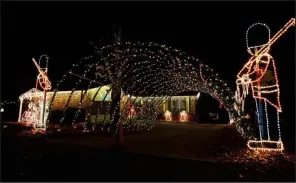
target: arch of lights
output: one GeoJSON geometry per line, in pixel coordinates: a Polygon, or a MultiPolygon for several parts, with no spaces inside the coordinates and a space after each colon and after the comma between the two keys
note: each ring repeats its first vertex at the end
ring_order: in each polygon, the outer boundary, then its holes
{"type": "MultiPolygon", "coordinates": [[[[222,81],[214,71],[210,67],[194,57],[186,53],[174,48],[152,42],[129,42],[119,42],[101,47],[93,54],[80,60],[77,64],[74,64],[70,71],[63,75],[52,95],[48,114],[47,125],[51,121],[50,117],[52,113],[53,102],[57,102],[55,97],[68,81],[77,80],[71,91],[67,94],[68,99],[63,108],[63,114],[59,122],[62,128],[68,110],[70,101],[76,89],[80,87],[83,82],[88,82],[81,91],[81,99],[74,116],[72,125],[74,126],[78,123],[77,119],[82,115],[83,98],[88,95],[91,88],[97,87],[95,94],[96,95],[102,87],[108,87],[106,94],[101,103],[101,107],[112,91],[112,88],[120,83],[122,89],[121,96],[121,100],[125,99],[126,102],[120,107],[120,103],[116,104],[120,109],[120,121],[124,130],[137,131],[147,129],[151,129],[157,116],[157,112],[165,100],[170,100],[172,96],[185,92],[203,92],[208,94],[219,101],[224,106],[228,113],[231,123],[239,121],[240,117],[235,107],[235,102],[234,94],[224,81],[222,81]],[[133,118],[132,112],[129,106],[135,106],[136,109],[144,111],[147,118],[144,120],[138,117],[133,118]],[[105,73],[98,73],[96,68],[104,67],[105,73]],[[134,105],[143,102],[149,105],[134,105]],[[114,79],[120,74],[119,82],[114,79]],[[116,70],[115,68],[121,68],[116,70]]],[[[90,111],[86,112],[84,126],[85,130],[110,130],[115,111],[110,111],[110,105],[105,112],[103,122],[99,123],[95,120],[95,123],[90,125],[89,120],[90,111]],[[106,116],[108,109],[111,115],[109,120],[106,116]]],[[[249,127],[241,126],[241,123],[234,123],[240,133],[247,138],[252,138],[249,127]]],[[[90,99],[89,105],[92,106],[95,100],[95,96],[90,99]]],[[[182,114],[182,121],[186,118],[184,112],[182,114]]],[[[98,108],[96,118],[101,114],[98,108]]]]}

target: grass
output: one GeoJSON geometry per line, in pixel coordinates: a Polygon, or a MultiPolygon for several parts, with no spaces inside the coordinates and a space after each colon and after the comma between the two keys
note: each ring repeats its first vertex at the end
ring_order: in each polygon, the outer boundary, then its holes
{"type": "MultiPolygon", "coordinates": [[[[215,146],[219,145],[231,148],[245,148],[246,143],[240,136],[233,127],[226,125],[213,125],[189,124],[156,123],[155,127],[152,131],[133,134],[124,134],[124,143],[127,147],[126,150],[130,152],[142,153],[151,155],[173,157],[193,159],[215,159],[215,146]]],[[[63,143],[70,143],[81,146],[88,146],[102,148],[108,148],[115,144],[115,140],[114,136],[90,136],[87,135],[83,136],[76,136],[72,138],[52,138],[48,140],[63,143]]]]}
{"type": "MultiPolygon", "coordinates": [[[[1,168],[2,181],[91,181],[95,182],[102,181],[199,181],[212,181],[216,182],[229,181],[286,181],[295,182],[295,169],[283,169],[279,167],[275,169],[265,170],[263,165],[252,165],[252,167],[247,167],[243,164],[233,163],[206,162],[176,158],[169,158],[158,156],[145,155],[145,153],[130,153],[125,151],[119,151],[112,149],[107,149],[86,147],[86,144],[82,147],[70,144],[77,139],[70,139],[61,143],[56,143],[46,140],[46,137],[35,137],[3,136],[2,147],[2,170],[1,168]]],[[[169,128],[172,132],[166,133],[171,135],[158,136],[157,139],[166,139],[165,142],[169,140],[178,141],[171,139],[179,136],[178,130],[184,132],[189,130],[189,133],[205,131],[215,132],[220,131],[219,137],[230,130],[220,126],[205,126],[197,128],[205,130],[195,131],[195,127],[189,128],[179,126],[177,131],[175,127],[169,128]]],[[[142,139],[149,133],[142,133],[142,139]]],[[[203,148],[199,148],[198,151],[208,151],[203,148]]],[[[163,132],[164,128],[159,127],[158,130],[163,132]]],[[[153,144],[148,144],[144,142],[148,146],[153,148],[153,144]]],[[[231,146],[236,147],[234,144],[229,143],[231,146]]],[[[220,143],[227,143],[225,140],[220,143]]],[[[167,144],[166,148],[172,144],[167,144]]],[[[95,139],[100,141],[100,138],[95,139]]],[[[176,146],[182,146],[181,144],[176,146]]]]}

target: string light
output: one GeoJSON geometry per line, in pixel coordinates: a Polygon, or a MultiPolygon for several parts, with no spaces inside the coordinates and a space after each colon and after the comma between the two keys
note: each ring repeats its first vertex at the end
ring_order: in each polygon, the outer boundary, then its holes
{"type": "MultiPolygon", "coordinates": [[[[137,131],[151,128],[159,110],[164,101],[171,99],[169,96],[184,92],[192,91],[208,93],[219,101],[225,108],[228,111],[230,120],[246,138],[250,138],[247,128],[240,120],[241,118],[240,114],[244,109],[244,99],[249,93],[249,86],[251,86],[253,98],[264,99],[267,119],[267,127],[269,124],[266,104],[268,103],[277,108],[277,121],[279,133],[279,141],[270,141],[269,130],[268,126],[268,141],[264,141],[260,136],[260,143],[278,143],[281,147],[275,150],[283,150],[279,121],[279,112],[282,112],[279,99],[280,94],[278,81],[275,64],[274,60],[268,52],[271,46],[290,26],[295,25],[295,19],[292,19],[270,40],[270,29],[264,24],[255,24],[262,25],[268,28],[270,41],[266,44],[257,46],[250,47],[247,40],[248,52],[253,56],[238,74],[237,85],[237,91],[234,95],[224,82],[207,65],[202,63],[197,59],[177,49],[151,42],[144,43],[136,42],[117,42],[114,44],[103,46],[97,50],[95,54],[84,58],[77,64],[73,64],[72,69],[66,74],[62,78],[58,83],[56,89],[52,92],[46,95],[51,98],[48,107],[49,114],[46,118],[49,124],[50,115],[57,104],[59,104],[63,110],[63,115],[60,121],[61,126],[68,115],[67,111],[69,107],[75,106],[76,110],[72,123],[73,127],[75,125],[82,108],[86,108],[93,105],[99,91],[104,88],[103,83],[109,83],[109,89],[101,102],[100,106],[103,107],[103,103],[110,102],[110,96],[112,96],[112,90],[118,91],[118,88],[122,89],[120,98],[128,97],[122,108],[119,100],[112,109],[110,105],[106,106],[103,123],[99,125],[97,119],[100,114],[100,107],[96,110],[96,116],[93,128],[94,130],[97,124],[101,129],[110,131],[110,126],[119,110],[119,123],[117,123],[117,131],[120,124],[125,124],[125,129],[133,129],[137,131]],[[271,62],[273,66],[276,80],[276,84],[271,86],[260,86],[260,88],[254,84],[262,79],[267,70],[267,67],[271,62]],[[77,76],[78,80],[72,90],[67,92],[59,91],[69,75],[77,76]],[[94,68],[100,68],[100,64],[105,66],[101,68],[107,72],[96,74],[94,80],[92,76],[89,80],[86,75],[92,72],[94,68]],[[260,94],[270,94],[275,92],[278,96],[276,105],[260,94]],[[76,90],[83,80],[89,82],[88,87],[80,91],[76,90]],[[263,74],[255,80],[250,79],[252,74],[256,74],[257,70],[263,74]],[[81,75],[75,73],[75,69],[81,68],[82,65],[86,68],[81,75]],[[251,49],[262,47],[257,54],[253,54],[251,49]],[[263,70],[258,67],[255,67],[257,63],[267,65],[263,70]],[[135,117],[134,124],[126,124],[127,120],[135,117]],[[138,116],[148,115],[148,120],[141,120],[138,116]],[[73,98],[78,98],[79,102],[70,103],[73,98]],[[139,106],[138,100],[145,101],[143,106],[139,106]],[[136,109],[141,110],[140,115],[135,116],[136,109]],[[133,110],[126,108],[129,101],[133,110]],[[63,96],[63,104],[59,100],[59,96],[63,96]],[[97,88],[91,88],[93,84],[98,84],[97,88]],[[98,77],[105,82],[97,82],[98,77]],[[91,91],[95,93],[93,99],[91,99],[92,94],[91,91]],[[107,121],[107,115],[110,115],[110,120],[107,121]],[[93,59],[96,55],[100,59],[93,59]],[[124,93],[130,93],[129,97],[124,93]],[[144,97],[148,95],[152,97],[144,97]]],[[[34,65],[36,65],[39,72],[37,79],[39,83],[44,91],[51,89],[51,84],[46,75],[47,71],[43,71],[33,58],[34,65]]],[[[187,114],[185,110],[180,113],[180,121],[187,121],[187,114]]],[[[86,122],[84,128],[88,130],[88,119],[92,111],[88,109],[85,120],[86,122]]],[[[28,96],[40,98],[43,94],[37,91],[28,96]]],[[[252,25],[247,31],[247,35],[249,30],[256,25],[252,25]]],[[[248,141],[248,147],[251,148],[249,144],[254,141],[248,141]]],[[[179,110],[180,108],[180,99],[179,97],[179,110]]],[[[27,98],[27,96],[22,96],[22,98],[27,98]]],[[[271,150],[267,148],[264,150],[271,150]]]]}
{"type": "Polygon", "coordinates": [[[279,92],[280,94],[278,80],[275,63],[272,57],[268,52],[271,45],[281,37],[290,27],[295,25],[295,18],[292,18],[274,37],[270,39],[270,34],[269,36],[269,40],[267,44],[257,46],[249,47],[248,42],[248,35],[249,29],[257,25],[263,25],[268,28],[269,32],[270,32],[269,28],[264,24],[257,23],[251,26],[248,30],[246,35],[248,52],[253,55],[249,60],[244,66],[242,70],[238,73],[236,82],[237,86],[236,98],[238,103],[242,103],[242,102],[248,93],[249,84],[251,86],[253,93],[254,98],[262,93],[272,93],[277,92],[277,104],[274,104],[265,98],[262,98],[275,107],[281,112],[281,108],[279,98],[279,92]],[[272,64],[274,71],[276,82],[276,84],[271,86],[261,87],[261,89],[265,89],[262,91],[258,91],[258,87],[253,84],[262,79],[268,68],[269,64],[272,59],[272,64]],[[251,80],[251,75],[257,74],[255,73],[262,70],[261,76],[256,78],[255,80],[251,80]],[[257,48],[262,47],[258,51],[256,56],[251,52],[251,48],[257,48]],[[265,65],[264,70],[261,69],[257,66],[258,62],[265,65]],[[242,87],[243,94],[240,94],[240,87],[242,87]],[[267,61],[263,60],[264,57],[266,57],[267,61]],[[272,90],[267,90],[271,88],[275,88],[272,90]]]}
{"type": "Polygon", "coordinates": [[[267,127],[268,141],[270,141],[270,137],[269,126],[268,113],[266,100],[264,100],[265,108],[266,119],[267,127]]]}
{"type": "MultiPolygon", "coordinates": [[[[261,45],[261,49],[259,50],[258,51],[258,56],[260,55],[268,52],[270,48],[270,46],[276,42],[290,27],[295,26],[295,18],[293,18],[279,31],[269,40],[268,44],[261,45]]],[[[238,78],[241,78],[242,75],[246,73],[246,69],[248,74],[249,73],[251,68],[249,65],[256,61],[256,56],[252,56],[249,60],[244,66],[242,70],[238,73],[238,78]]],[[[248,51],[249,49],[249,45],[247,45],[248,47],[248,51]]]]}
{"type": "Polygon", "coordinates": [[[254,140],[249,140],[247,144],[248,148],[253,150],[260,151],[278,151],[282,152],[284,150],[284,146],[282,142],[283,141],[278,141],[262,140],[258,141],[254,140]],[[264,143],[271,144],[276,144],[277,147],[275,148],[270,148],[262,147],[263,146],[262,144],[266,144],[264,143]],[[261,145],[261,147],[254,147],[251,146],[252,142],[254,144],[261,144],[261,145]]]}
{"type": "MultiPolygon", "coordinates": [[[[141,110],[141,115],[147,115],[148,119],[143,121],[138,115],[132,128],[140,129],[144,126],[150,130],[153,125],[154,119],[156,119],[156,115],[164,101],[169,100],[169,96],[173,96],[179,93],[192,91],[208,93],[213,97],[218,99],[224,106],[228,112],[231,120],[234,118],[239,120],[239,116],[233,106],[234,101],[233,94],[223,81],[205,64],[201,64],[199,60],[177,49],[151,42],[144,43],[138,42],[120,42],[113,44],[100,47],[94,54],[83,58],[68,71],[57,84],[56,89],[52,92],[47,92],[46,97],[48,98],[46,107],[49,112],[46,118],[46,124],[50,123],[52,110],[63,109],[63,114],[60,120],[60,126],[62,126],[65,119],[69,116],[67,112],[69,107],[77,109],[71,124],[74,126],[81,113],[83,108],[87,111],[86,116],[85,130],[88,130],[88,124],[91,110],[88,110],[89,105],[92,106],[96,97],[91,100],[91,87],[95,84],[100,85],[94,88],[99,91],[103,84],[97,81],[97,77],[104,83],[110,83],[110,92],[117,87],[124,88],[124,92],[130,93],[132,97],[136,96],[132,103],[132,107],[135,103],[135,110],[141,110]],[[60,91],[64,82],[66,83],[70,75],[78,78],[78,79],[71,91],[60,91]],[[103,64],[106,74],[100,73],[88,79],[87,75],[93,73],[93,68],[98,68],[103,64]],[[83,80],[89,82],[88,87],[81,90],[76,90],[83,80]],[[137,106],[136,99],[151,100],[142,106],[137,106]],[[81,75],[80,73],[83,68],[85,68],[81,75]],[[196,63],[201,67],[195,67],[196,63]],[[148,95],[152,97],[140,97],[148,95]],[[115,51],[117,47],[121,48],[115,51]]],[[[111,115],[111,123],[115,115],[115,111],[118,111],[120,102],[111,111],[109,104],[105,110],[103,126],[108,119],[107,115],[111,115]]],[[[40,77],[37,78],[44,89],[49,89],[49,83],[46,87],[46,82],[48,78],[44,76],[45,72],[40,68],[37,67],[40,72],[40,77]]],[[[120,113],[120,119],[124,122],[129,115],[130,111],[124,116],[127,113],[120,113]]],[[[36,95],[31,92],[30,96],[42,98],[42,92],[36,90],[36,95]]],[[[105,98],[101,101],[101,104],[110,100],[105,98]]],[[[126,110],[122,107],[119,111],[126,110]]],[[[98,110],[95,115],[100,115],[98,110]]],[[[22,96],[23,99],[28,96],[22,96]]]]}
{"type": "MultiPolygon", "coordinates": [[[[42,69],[40,66],[40,61],[42,57],[42,56],[46,56],[44,55],[42,55],[39,60],[39,66],[37,63],[35,59],[33,58],[32,57],[33,62],[37,69],[39,73],[37,77],[36,86],[37,89],[37,85],[39,82],[40,87],[44,90],[46,91],[51,90],[51,82],[49,80],[47,74],[48,70],[47,66],[45,69],[42,69]]],[[[48,63],[48,60],[47,61],[48,63]]]]}
{"type": "Polygon", "coordinates": [[[19,101],[3,101],[5,102],[1,102],[0,105],[2,106],[14,104],[18,104],[19,101]]]}
{"type": "Polygon", "coordinates": [[[29,123],[36,124],[40,122],[41,118],[42,103],[43,101],[39,99],[37,99],[31,98],[31,100],[28,105],[28,109],[24,111],[21,118],[21,122],[27,122],[29,123]]]}
{"type": "Polygon", "coordinates": [[[248,140],[248,146],[250,149],[266,151],[281,151],[284,149],[283,145],[281,141],[281,137],[279,117],[279,113],[283,111],[280,102],[280,93],[278,77],[275,64],[273,57],[269,54],[270,48],[290,27],[295,26],[295,18],[293,18],[271,38],[270,33],[270,29],[266,24],[258,23],[254,24],[248,28],[246,35],[247,50],[252,56],[244,66],[242,70],[238,73],[236,82],[237,86],[237,90],[235,94],[235,98],[237,102],[240,106],[237,106],[237,110],[244,111],[244,104],[246,96],[249,94],[249,87],[251,85],[252,95],[255,100],[257,118],[258,118],[260,141],[248,140]],[[249,46],[249,42],[248,38],[249,30],[256,26],[264,26],[268,31],[268,43],[254,46],[249,46]],[[278,137],[278,141],[270,141],[269,122],[268,114],[267,103],[276,108],[277,114],[278,137]],[[266,74],[269,67],[273,67],[273,72],[275,76],[275,84],[266,86],[261,86],[261,82],[266,74]],[[257,100],[259,100],[259,104],[261,107],[261,102],[263,99],[265,106],[265,110],[267,129],[268,141],[262,139],[264,131],[263,126],[263,118],[261,112],[258,108],[258,104],[257,100]],[[267,143],[278,143],[277,148],[267,148],[263,147],[263,143],[267,143]],[[269,94],[276,94],[276,103],[272,102],[264,96],[266,96],[269,94]],[[261,147],[252,148],[249,143],[261,143],[261,147]],[[256,50],[253,54],[252,49],[256,50]]]}
{"type": "Polygon", "coordinates": [[[23,94],[19,97],[20,103],[19,116],[18,121],[22,121],[30,123],[32,123],[34,128],[40,128],[44,130],[46,127],[45,121],[44,117],[47,117],[46,95],[46,91],[50,90],[51,88],[51,83],[48,78],[47,76],[48,70],[48,56],[44,55],[41,55],[39,59],[39,65],[33,57],[32,60],[37,69],[39,73],[37,76],[36,83],[36,88],[34,88],[23,94]],[[28,105],[28,110],[25,110],[22,115],[23,101],[24,99],[28,99],[31,101],[28,105]],[[46,66],[43,68],[41,68],[41,60],[44,56],[46,59],[46,66]],[[43,92],[37,89],[39,85],[42,88],[43,92]]]}
{"type": "Polygon", "coordinates": [[[34,97],[38,98],[43,96],[42,95],[43,93],[39,90],[37,88],[33,88],[28,91],[19,96],[19,100],[21,101],[28,98],[36,98],[34,97]]]}
{"type": "MultiPolygon", "coordinates": [[[[154,90],[152,100],[151,111],[148,123],[150,123],[156,118],[155,111],[159,110],[160,105],[163,99],[167,98],[167,96],[161,97],[156,97],[166,92],[169,96],[181,92],[186,92],[185,84],[180,81],[185,81],[191,78],[192,80],[186,82],[193,87],[188,87],[187,91],[193,90],[202,91],[209,93],[214,90],[209,88],[210,85],[216,88],[212,81],[211,76],[216,81],[223,83],[221,80],[217,79],[215,74],[206,76],[212,84],[206,84],[204,79],[202,83],[200,76],[195,74],[200,73],[197,68],[189,69],[192,65],[188,63],[190,59],[195,62],[199,61],[193,57],[189,57],[184,53],[179,53],[179,57],[175,58],[170,55],[160,51],[160,55],[155,54],[153,51],[146,49],[141,49],[146,52],[157,56],[148,56],[149,60],[143,60],[136,63],[133,65],[139,68],[138,71],[139,75],[136,75],[132,78],[134,82],[132,86],[127,89],[133,91],[133,88],[140,88],[136,86],[141,83],[145,90],[140,93],[144,95],[150,94],[150,91],[154,90]],[[192,77],[188,74],[181,74],[185,71],[190,71],[190,74],[198,77],[192,77]],[[187,60],[183,63],[180,62],[182,54],[187,60]],[[151,79],[154,74],[154,78],[162,78],[151,83],[151,79]],[[145,69],[150,66],[151,70],[146,72],[145,69]],[[156,64],[151,61],[155,58],[156,64]],[[172,65],[167,65],[168,61],[172,65]],[[176,70],[177,66],[181,70],[176,70]],[[146,68],[142,65],[148,66],[146,68]],[[170,72],[174,71],[172,75],[170,72]]],[[[74,69],[79,67],[85,61],[93,57],[92,56],[81,59],[84,60],[77,64],[73,64],[73,69],[63,76],[61,81],[57,84],[57,88],[52,92],[47,93],[50,103],[48,110],[63,108],[63,104],[65,106],[63,116],[61,120],[61,125],[64,120],[66,115],[66,111],[68,107],[77,105],[77,110],[73,121],[73,125],[79,115],[84,102],[71,102],[73,98],[79,99],[79,95],[84,91],[76,91],[74,87],[71,91],[58,91],[58,89],[66,79],[68,75],[73,75],[74,69]],[[58,101],[62,99],[64,102],[58,101]]],[[[76,84],[76,85],[80,83],[82,79],[86,79],[85,74],[91,71],[88,69],[80,78],[76,84]]],[[[134,54],[134,58],[147,56],[143,54],[134,54]]],[[[204,65],[205,71],[209,71],[210,73],[214,70],[208,68],[208,66],[204,65]]],[[[160,47],[169,52],[172,48],[165,48],[162,44],[160,47]]],[[[82,101],[87,97],[89,93],[85,91],[82,101]]],[[[36,97],[41,97],[41,93],[39,90],[36,94],[36,97]]],[[[136,43],[135,45],[146,46],[142,43],[136,43]]],[[[157,46],[157,44],[149,43],[149,46],[157,46]]],[[[215,94],[214,97],[220,97],[215,90],[215,94]]],[[[46,119],[49,124],[50,113],[46,119]]],[[[230,91],[227,87],[225,91],[229,92],[230,91]]],[[[122,77],[127,78],[128,74],[127,74],[122,77]]],[[[31,92],[30,97],[35,92],[31,92]]],[[[174,51],[181,52],[178,50],[174,49],[174,51]]],[[[95,83],[95,80],[89,80],[95,83]]],[[[226,94],[221,91],[220,94],[226,94]]],[[[227,99],[231,101],[233,99],[229,98],[227,99]]],[[[136,48],[132,51],[136,52],[136,48]]],[[[131,66],[128,63],[127,67],[131,66]]],[[[106,119],[106,114],[103,118],[106,119]]],[[[109,46],[110,49],[113,46],[109,46]]],[[[112,57],[112,54],[108,55],[112,57]]],[[[96,67],[98,64],[94,64],[96,67]]],[[[135,72],[137,68],[133,70],[135,72]]]]}

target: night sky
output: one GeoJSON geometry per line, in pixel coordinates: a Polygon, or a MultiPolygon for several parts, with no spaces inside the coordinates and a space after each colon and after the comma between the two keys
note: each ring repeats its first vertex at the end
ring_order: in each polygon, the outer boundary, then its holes
{"type": "MultiPolygon", "coordinates": [[[[272,36],[295,15],[295,2],[256,2],[216,2],[211,1],[207,2],[8,2],[2,3],[1,48],[1,89],[1,101],[16,101],[18,96],[35,86],[37,71],[31,59],[37,59],[44,53],[49,55],[49,76],[54,88],[61,77],[76,62],[81,58],[94,52],[94,48],[90,45],[89,41],[97,42],[101,39],[106,43],[111,43],[114,24],[121,27],[123,40],[150,41],[168,45],[182,50],[202,60],[217,72],[223,80],[227,82],[234,89],[236,75],[249,57],[246,48],[245,34],[248,27],[252,24],[258,22],[266,23],[270,27],[272,36]]],[[[295,28],[291,28],[272,48],[271,53],[275,60],[279,73],[282,103],[285,116],[290,116],[294,118],[295,68],[295,28]]]]}

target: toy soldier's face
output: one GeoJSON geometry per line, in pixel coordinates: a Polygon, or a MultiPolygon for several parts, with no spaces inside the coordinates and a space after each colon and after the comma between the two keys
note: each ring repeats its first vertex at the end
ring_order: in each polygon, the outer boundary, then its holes
{"type": "MultiPolygon", "coordinates": [[[[248,49],[250,54],[252,55],[256,55],[256,51],[257,52],[264,46],[268,44],[267,42],[266,44],[258,46],[255,47],[257,48],[249,47],[248,49]]],[[[269,51],[269,47],[265,52],[260,52],[262,53],[260,54],[265,53],[269,51]]]]}
{"type": "Polygon", "coordinates": [[[248,48],[249,51],[251,55],[255,55],[257,49],[253,48],[248,48]]]}

